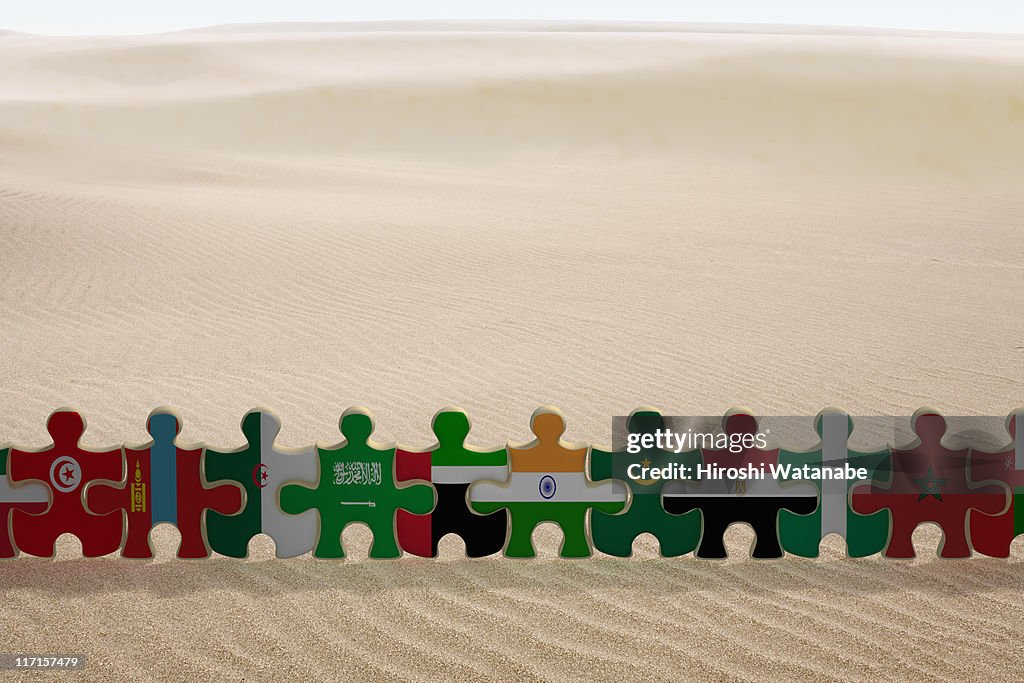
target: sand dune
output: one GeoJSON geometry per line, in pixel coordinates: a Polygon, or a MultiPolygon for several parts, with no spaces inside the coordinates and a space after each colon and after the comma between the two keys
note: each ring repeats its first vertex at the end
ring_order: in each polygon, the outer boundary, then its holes
{"type": "MultiPolygon", "coordinates": [[[[72,404],[87,413],[90,444],[145,441],[145,416],[157,404],[177,405],[185,419],[184,438],[229,446],[241,440],[237,422],[249,407],[266,404],[281,412],[284,445],[335,442],[338,415],[351,404],[375,409],[379,438],[426,446],[431,415],[444,404],[468,409],[479,444],[527,440],[529,414],[542,402],[564,409],[571,439],[610,441],[610,416],[647,404],[677,414],[718,414],[739,403],[765,414],[808,414],[833,404],[857,414],[908,414],[923,404],[954,414],[1004,415],[1024,401],[1024,232],[1024,40],[1009,37],[703,30],[419,30],[355,31],[237,27],[122,39],[0,35],[0,440],[41,446],[48,412],[72,404]]],[[[836,543],[820,561],[706,563],[655,559],[651,540],[640,541],[636,561],[558,562],[558,532],[542,528],[538,562],[462,561],[455,542],[440,562],[272,562],[264,539],[249,562],[174,562],[174,531],[161,530],[159,562],[77,561],[72,540],[56,564],[27,560],[0,565],[6,616],[0,651],[74,649],[92,656],[94,676],[122,679],[147,670],[205,677],[266,677],[277,665],[314,678],[672,678],[1014,678],[1021,621],[1021,542],[1010,561],[935,562],[936,530],[919,529],[919,562],[847,561],[836,543]]],[[[733,529],[729,546],[739,556],[750,546],[749,530],[733,529]]],[[[365,531],[345,535],[365,557],[365,531]]]]}

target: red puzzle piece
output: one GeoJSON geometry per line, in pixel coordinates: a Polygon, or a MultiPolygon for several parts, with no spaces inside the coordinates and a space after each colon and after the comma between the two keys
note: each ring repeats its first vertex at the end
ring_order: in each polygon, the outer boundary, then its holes
{"type": "Polygon", "coordinates": [[[1024,492],[1024,456],[1024,433],[1024,410],[1010,415],[1007,419],[1006,426],[1011,438],[1008,450],[996,453],[971,450],[971,479],[975,482],[988,480],[999,481],[1007,485],[1010,495],[1010,503],[1006,511],[999,515],[979,514],[970,514],[969,526],[971,542],[974,549],[991,557],[1009,557],[1011,543],[1022,530],[1018,497],[1024,492]]]}
{"type": "Polygon", "coordinates": [[[235,483],[227,483],[209,487],[204,486],[201,474],[203,452],[202,448],[186,449],[177,444],[182,422],[177,414],[169,409],[156,409],[149,417],[147,428],[153,439],[148,445],[135,449],[125,449],[129,479],[119,487],[105,486],[91,486],[87,496],[89,507],[97,513],[120,511],[127,515],[128,534],[123,553],[124,557],[149,558],[153,556],[149,533],[154,525],[163,522],[176,524],[181,537],[178,558],[204,558],[211,554],[206,538],[204,520],[205,510],[212,510],[228,516],[239,512],[242,506],[242,488],[235,483]]]}
{"type": "Polygon", "coordinates": [[[12,514],[13,537],[17,547],[28,554],[43,557],[53,557],[55,550],[55,541],[61,534],[70,533],[80,538],[83,556],[94,557],[110,554],[120,548],[123,538],[123,520],[119,514],[94,515],[85,508],[82,489],[90,482],[98,480],[119,481],[124,478],[124,457],[121,449],[99,452],[84,450],[78,445],[86,427],[85,419],[77,412],[65,409],[53,412],[48,421],[47,428],[54,445],[40,451],[11,450],[9,457],[9,479],[15,482],[37,480],[46,483],[52,491],[52,501],[47,511],[41,514],[31,514],[16,508],[12,514]]]}
{"type": "Polygon", "coordinates": [[[857,513],[868,514],[888,509],[892,520],[889,540],[884,555],[891,558],[915,558],[912,539],[913,531],[923,522],[935,522],[942,528],[944,539],[938,554],[945,558],[969,558],[971,551],[966,532],[968,512],[973,508],[991,515],[1001,513],[1006,505],[1006,491],[1000,486],[986,486],[971,488],[968,478],[968,449],[952,450],[943,447],[940,442],[947,430],[946,420],[934,410],[918,410],[912,418],[912,428],[919,438],[917,444],[905,450],[892,449],[892,472],[889,486],[862,484],[852,490],[852,507],[857,513]]]}

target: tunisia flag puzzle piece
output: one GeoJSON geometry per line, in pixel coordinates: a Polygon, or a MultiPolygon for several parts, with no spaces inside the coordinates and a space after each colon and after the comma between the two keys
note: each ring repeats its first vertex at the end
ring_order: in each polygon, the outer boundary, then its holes
{"type": "Polygon", "coordinates": [[[121,547],[124,528],[122,517],[116,514],[96,515],[88,511],[84,503],[83,494],[86,485],[97,480],[117,482],[124,478],[124,457],[121,448],[104,451],[92,451],[82,448],[79,444],[87,424],[80,413],[69,409],[58,409],[48,418],[47,429],[53,441],[52,445],[40,451],[10,450],[7,475],[11,482],[40,481],[49,486],[53,499],[48,509],[40,514],[32,514],[23,509],[14,508],[11,523],[15,545],[26,554],[42,557],[53,557],[56,539],[65,532],[79,537],[84,557],[97,557],[112,553],[121,547]]]}

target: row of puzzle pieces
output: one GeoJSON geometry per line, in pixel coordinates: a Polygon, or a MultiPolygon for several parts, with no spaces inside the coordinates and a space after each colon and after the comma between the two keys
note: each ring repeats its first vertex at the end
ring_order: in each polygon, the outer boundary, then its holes
{"type": "MultiPolygon", "coordinates": [[[[555,522],[563,531],[562,557],[587,557],[594,549],[613,556],[630,556],[635,538],[646,533],[658,538],[662,556],[726,557],[723,536],[731,523],[748,523],[756,534],[753,557],[817,556],[821,539],[832,533],[845,538],[849,556],[914,557],[912,535],[919,523],[934,522],[944,531],[941,557],[969,557],[973,550],[995,557],[1008,557],[1012,540],[1024,532],[1024,430],[1017,430],[1024,410],[1008,417],[1009,447],[998,452],[947,449],[940,443],[948,427],[937,411],[919,410],[911,420],[918,439],[910,447],[867,453],[849,449],[852,419],[841,411],[822,411],[815,420],[821,444],[811,451],[747,448],[740,452],[704,450],[679,454],[649,449],[629,457],[653,467],[679,461],[737,467],[746,464],[849,465],[870,471],[870,481],[822,479],[745,487],[705,481],[695,488],[677,481],[613,479],[613,460],[623,454],[562,441],[566,423],[558,409],[542,407],[530,419],[535,440],[525,446],[480,450],[466,445],[471,423],[463,410],[441,410],[432,421],[438,444],[424,452],[385,447],[372,441],[373,419],[364,408],[346,410],[339,423],[344,440],[334,448],[285,449],[275,445],[281,422],[270,410],[251,410],[240,423],[248,444],[231,452],[179,444],[181,420],[173,410],[159,408],[148,417],[149,445],[92,452],[79,445],[87,424],[79,412],[64,408],[51,414],[47,425],[53,444],[41,450],[0,449],[0,557],[53,556],[57,538],[66,532],[78,537],[86,557],[104,556],[120,550],[125,557],[152,558],[151,529],[162,522],[177,526],[181,537],[178,557],[247,556],[250,539],[263,532],[275,541],[277,556],[345,557],[341,533],[352,521],[367,524],[373,535],[370,557],[437,556],[439,540],[451,533],[462,537],[468,556],[533,557],[532,532],[541,522],[555,522]]],[[[748,411],[732,410],[723,419],[728,434],[755,434],[758,422],[748,411]]],[[[640,410],[629,417],[630,432],[651,433],[665,424],[658,411],[640,410]]]]}

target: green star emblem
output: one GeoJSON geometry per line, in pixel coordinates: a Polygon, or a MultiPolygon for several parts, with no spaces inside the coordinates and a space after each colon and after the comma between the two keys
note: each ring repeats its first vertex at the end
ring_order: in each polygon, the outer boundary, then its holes
{"type": "Polygon", "coordinates": [[[941,492],[941,487],[945,484],[947,480],[943,478],[939,478],[934,475],[933,468],[930,466],[927,471],[925,478],[913,480],[920,487],[919,502],[929,496],[934,496],[937,500],[942,501],[941,492]]]}

